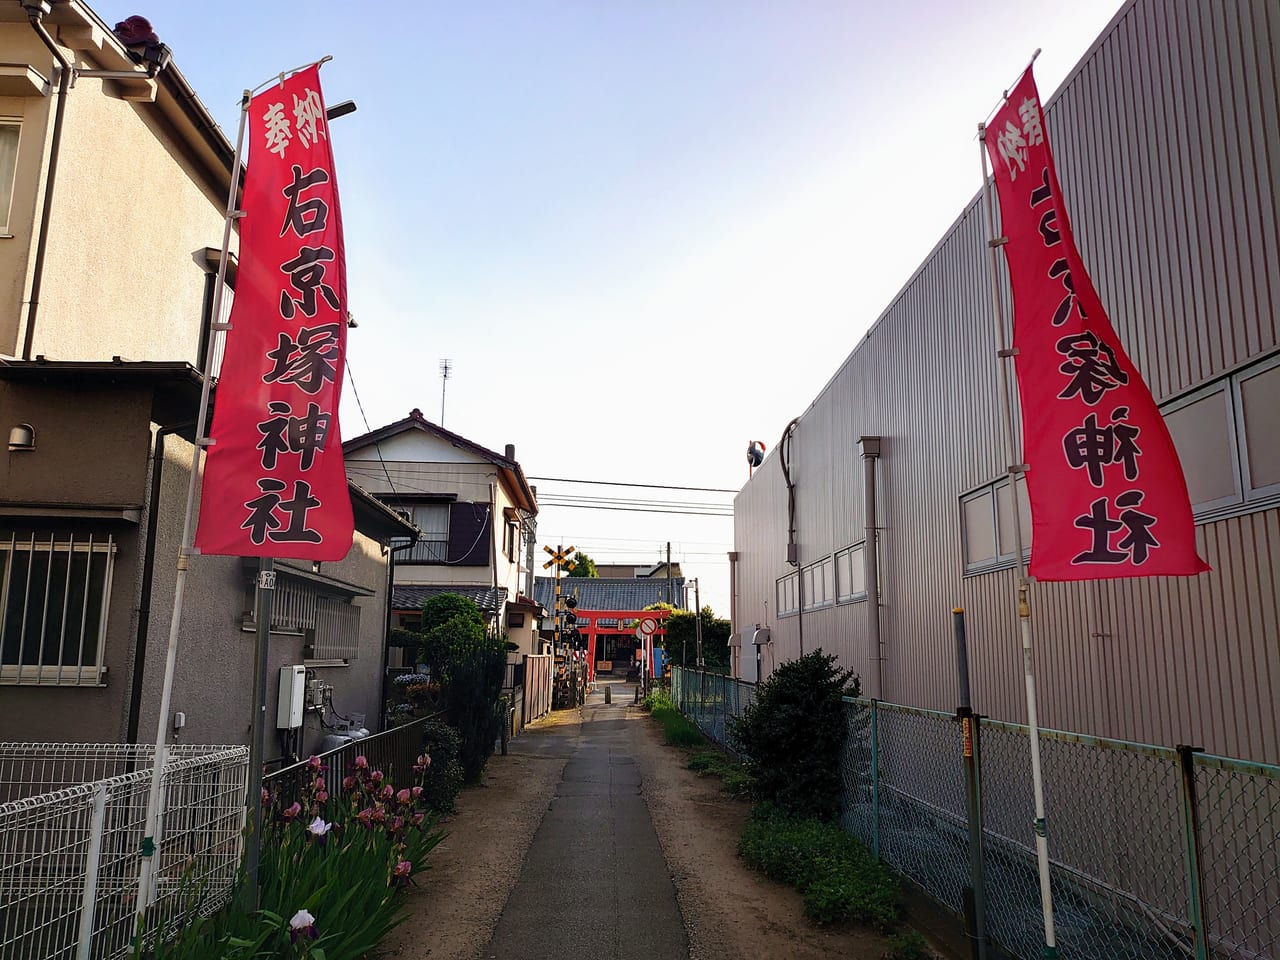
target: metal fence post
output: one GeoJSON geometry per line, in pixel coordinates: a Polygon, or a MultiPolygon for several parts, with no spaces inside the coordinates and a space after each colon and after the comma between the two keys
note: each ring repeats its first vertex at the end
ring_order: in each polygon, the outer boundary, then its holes
{"type": "Polygon", "coordinates": [[[1193,947],[1195,960],[1208,960],[1208,938],[1203,899],[1204,883],[1201,850],[1200,822],[1196,784],[1194,754],[1203,751],[1203,747],[1176,745],[1181,777],[1181,791],[1184,821],[1184,848],[1186,860],[1189,917],[1193,933],[1193,947]]]}
{"type": "Polygon", "coordinates": [[[94,930],[96,896],[108,795],[108,786],[102,783],[96,791],[93,800],[89,842],[85,863],[85,880],[82,894],[79,931],[76,960],[89,960],[94,930]]]}
{"type": "Polygon", "coordinates": [[[872,776],[872,826],[873,854],[876,861],[880,862],[880,822],[879,809],[880,803],[879,772],[878,717],[877,700],[872,699],[870,703],[871,715],[871,754],[872,776]]]}

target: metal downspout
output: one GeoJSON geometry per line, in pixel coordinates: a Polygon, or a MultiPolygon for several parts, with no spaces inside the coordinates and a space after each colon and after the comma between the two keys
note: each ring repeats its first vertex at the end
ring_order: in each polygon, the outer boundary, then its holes
{"type": "Polygon", "coordinates": [[[34,341],[34,334],[39,305],[53,199],[68,90],[73,74],[72,66],[43,25],[43,11],[38,7],[27,7],[29,20],[34,30],[59,64],[58,97],[45,182],[40,224],[28,305],[27,319],[23,342],[22,360],[31,360],[34,341]]]}
{"type": "Polygon", "coordinates": [[[864,516],[865,526],[864,549],[864,565],[867,593],[868,630],[873,688],[870,696],[874,699],[884,699],[882,667],[883,661],[880,621],[880,599],[878,565],[878,531],[876,521],[876,462],[880,454],[880,437],[863,437],[859,439],[864,465],[864,516]]]}

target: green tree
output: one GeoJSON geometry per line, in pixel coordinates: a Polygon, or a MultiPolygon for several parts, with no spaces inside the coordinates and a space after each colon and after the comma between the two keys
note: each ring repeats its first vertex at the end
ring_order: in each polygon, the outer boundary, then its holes
{"type": "Polygon", "coordinates": [[[571,577],[586,578],[599,578],[597,567],[594,560],[581,551],[576,551],[572,558],[573,568],[567,575],[571,577]]]}
{"type": "MultiPolygon", "coordinates": [[[[696,667],[697,645],[697,620],[702,620],[703,656],[707,671],[728,674],[730,664],[728,641],[731,630],[729,621],[717,618],[711,606],[704,606],[697,616],[689,610],[673,610],[665,623],[666,633],[663,645],[673,664],[683,664],[691,668],[696,667]]],[[[671,609],[667,604],[655,604],[646,609],[671,609]]]]}
{"type": "Polygon", "coordinates": [[[457,594],[441,594],[424,601],[422,655],[433,676],[441,679],[448,720],[461,736],[459,759],[465,779],[469,782],[478,781],[499,730],[500,716],[499,699],[505,672],[506,648],[505,638],[487,635],[483,616],[474,602],[457,594]]]}
{"type": "Polygon", "coordinates": [[[451,593],[443,593],[427,598],[422,605],[422,619],[421,632],[426,633],[458,616],[473,620],[483,628],[484,622],[483,616],[474,601],[460,595],[451,593]]]}

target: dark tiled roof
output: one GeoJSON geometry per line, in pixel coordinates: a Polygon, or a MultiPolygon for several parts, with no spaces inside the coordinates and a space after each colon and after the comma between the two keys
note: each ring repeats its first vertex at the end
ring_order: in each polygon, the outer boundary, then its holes
{"type": "MultiPolygon", "coordinates": [[[[670,602],[678,608],[683,606],[683,576],[671,579],[671,594],[669,598],[667,579],[568,578],[562,579],[562,595],[577,595],[580,610],[639,610],[658,602],[670,602]]],[[[554,603],[554,578],[538,576],[535,580],[535,598],[549,611],[554,603]]]]}
{"type": "Polygon", "coordinates": [[[462,596],[474,601],[483,613],[497,613],[508,596],[507,588],[499,588],[457,585],[417,585],[403,584],[393,586],[392,609],[404,611],[420,609],[425,600],[436,595],[450,593],[462,596]]]}

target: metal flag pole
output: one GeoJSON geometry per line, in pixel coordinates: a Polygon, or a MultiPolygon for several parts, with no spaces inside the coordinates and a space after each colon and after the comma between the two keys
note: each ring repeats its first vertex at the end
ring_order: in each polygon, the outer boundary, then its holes
{"type": "Polygon", "coordinates": [[[1056,960],[1058,953],[1056,946],[1047,838],[1047,830],[1038,725],[1028,577],[1023,552],[1023,537],[1016,481],[1027,469],[1016,456],[1013,421],[1006,364],[1016,355],[1016,350],[1002,346],[1005,330],[999,287],[996,250],[1008,240],[995,234],[992,192],[987,166],[986,125],[984,121],[977,126],[981,159],[993,312],[996,335],[998,384],[1011,495],[1017,576],[1017,609],[1022,645],[1035,812],[1034,827],[1044,926],[1043,957],[1047,960],[1056,960]]]}
{"type": "Polygon", "coordinates": [[[194,504],[200,472],[200,451],[213,443],[207,436],[207,419],[217,332],[229,329],[228,325],[220,321],[233,222],[243,214],[236,207],[244,139],[251,93],[246,88],[241,99],[241,110],[227,203],[221,254],[211,314],[212,335],[208,338],[202,374],[202,388],[195,435],[195,449],[190,473],[182,538],[179,552],[164,676],[158,713],[155,751],[142,848],[136,913],[141,918],[154,899],[155,856],[158,848],[158,812],[168,726],[186,579],[190,558],[194,553],[194,504]]]}

